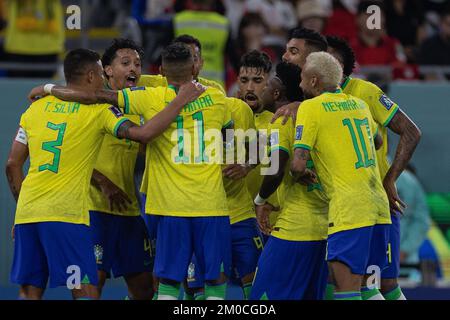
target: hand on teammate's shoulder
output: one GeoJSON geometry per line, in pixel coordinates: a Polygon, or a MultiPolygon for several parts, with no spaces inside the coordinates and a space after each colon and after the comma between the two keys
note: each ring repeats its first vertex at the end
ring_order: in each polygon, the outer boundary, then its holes
{"type": "Polygon", "coordinates": [[[196,99],[202,94],[206,91],[207,87],[195,81],[191,81],[191,82],[184,83],[184,84],[180,86],[177,96],[179,99],[183,99],[183,100],[186,104],[196,99]]]}
{"type": "Polygon", "coordinates": [[[44,85],[42,85],[33,88],[28,95],[28,98],[31,103],[32,103],[36,101],[41,98],[45,97],[47,94],[44,89],[44,85]]]}

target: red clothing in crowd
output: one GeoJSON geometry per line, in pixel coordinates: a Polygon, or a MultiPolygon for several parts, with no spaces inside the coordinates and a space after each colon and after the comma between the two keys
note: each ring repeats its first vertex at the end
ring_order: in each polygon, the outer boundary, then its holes
{"type": "Polygon", "coordinates": [[[355,53],[357,62],[361,65],[391,65],[401,61],[401,46],[399,42],[395,39],[388,36],[384,36],[379,42],[377,46],[373,47],[368,47],[361,39],[357,38],[351,44],[353,49],[355,53]]]}
{"type": "Polygon", "coordinates": [[[406,59],[400,42],[396,39],[388,36],[384,36],[375,47],[369,47],[358,38],[350,44],[354,50],[357,62],[360,66],[369,65],[383,65],[392,67],[392,75],[394,79],[403,79],[407,80],[412,79],[418,79],[419,77],[418,67],[415,65],[408,65],[405,61],[406,59]]]}
{"type": "Polygon", "coordinates": [[[322,33],[326,35],[331,35],[338,36],[345,39],[350,42],[355,40],[357,36],[356,16],[350,12],[343,8],[336,8],[328,19],[325,27],[322,33]]]}

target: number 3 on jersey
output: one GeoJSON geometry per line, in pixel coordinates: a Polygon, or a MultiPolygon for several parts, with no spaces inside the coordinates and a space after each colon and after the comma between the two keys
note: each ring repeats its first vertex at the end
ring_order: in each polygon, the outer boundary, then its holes
{"type": "Polygon", "coordinates": [[[56,140],[52,141],[44,142],[42,144],[42,150],[49,152],[53,154],[53,160],[51,164],[47,163],[39,166],[39,172],[47,170],[58,174],[61,151],[58,147],[62,146],[64,136],[66,128],[66,123],[58,124],[54,124],[48,121],[47,128],[57,131],[57,136],[56,140]]]}

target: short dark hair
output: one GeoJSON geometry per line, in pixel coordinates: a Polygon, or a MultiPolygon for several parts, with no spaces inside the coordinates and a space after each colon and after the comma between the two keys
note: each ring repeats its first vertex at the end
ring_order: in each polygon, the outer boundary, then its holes
{"type": "Polygon", "coordinates": [[[202,49],[200,41],[196,38],[190,35],[186,34],[182,35],[181,35],[175,38],[172,42],[173,43],[179,42],[182,43],[189,45],[193,45],[197,46],[200,52],[200,54],[202,49]]]}
{"type": "Polygon", "coordinates": [[[264,52],[256,50],[252,50],[241,57],[240,64],[240,68],[256,68],[256,69],[264,71],[265,73],[269,73],[271,71],[272,67],[272,63],[270,57],[264,52]]]}
{"type": "Polygon", "coordinates": [[[102,64],[104,67],[112,64],[112,63],[116,56],[117,51],[121,49],[129,49],[136,50],[141,58],[142,60],[144,56],[144,51],[142,47],[135,43],[133,40],[129,39],[119,38],[115,38],[117,39],[113,39],[113,41],[111,45],[106,49],[102,57],[102,64]]]}
{"type": "Polygon", "coordinates": [[[450,15],[450,4],[449,4],[445,6],[443,10],[442,10],[440,14],[440,18],[443,19],[448,16],[450,15]]]}
{"type": "Polygon", "coordinates": [[[307,46],[313,47],[317,51],[326,51],[327,49],[327,42],[324,36],[323,36],[319,33],[313,30],[305,28],[296,28],[292,30],[291,31],[289,35],[289,40],[294,39],[301,39],[305,40],[307,46]]]}
{"type": "Polygon", "coordinates": [[[337,53],[341,56],[343,65],[343,72],[345,76],[349,76],[352,74],[355,67],[356,60],[355,55],[353,50],[347,41],[342,38],[335,36],[327,36],[328,46],[332,48],[337,51],[337,53]]]}
{"type": "Polygon", "coordinates": [[[181,63],[189,61],[189,59],[192,59],[192,54],[190,48],[185,44],[180,42],[176,42],[167,46],[163,51],[161,57],[162,55],[162,61],[164,64],[167,63],[181,63]]]}
{"type": "Polygon", "coordinates": [[[276,75],[281,81],[285,89],[286,97],[290,102],[298,101],[302,101],[302,92],[299,87],[301,80],[301,69],[297,65],[283,61],[277,64],[276,69],[276,75]]]}
{"type": "Polygon", "coordinates": [[[67,54],[64,60],[64,72],[65,78],[67,83],[75,82],[81,76],[86,72],[86,68],[94,64],[97,64],[100,59],[100,55],[96,52],[88,49],[80,48],[71,51],[67,54]]]}

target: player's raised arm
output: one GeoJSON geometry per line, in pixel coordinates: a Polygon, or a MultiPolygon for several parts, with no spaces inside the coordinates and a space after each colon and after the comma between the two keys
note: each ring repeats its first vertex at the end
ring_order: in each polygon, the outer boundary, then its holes
{"type": "Polygon", "coordinates": [[[123,122],[118,129],[117,134],[118,138],[125,138],[143,143],[147,143],[165,131],[175,119],[181,110],[183,106],[196,99],[204,92],[206,88],[198,83],[194,82],[189,82],[182,85],[181,86],[175,99],[171,101],[169,105],[162,111],[157,114],[143,125],[139,127],[130,121],[123,122]]]}
{"type": "Polygon", "coordinates": [[[51,84],[47,84],[45,85],[36,87],[32,89],[28,96],[30,101],[35,101],[37,98],[46,96],[47,95],[52,95],[62,100],[67,101],[75,101],[79,102],[83,104],[89,104],[104,103],[116,105],[118,104],[118,92],[116,91],[103,89],[97,90],[89,90],[74,88],[73,87],[69,88],[64,86],[60,86],[51,84]]]}
{"type": "Polygon", "coordinates": [[[24,178],[23,167],[29,155],[29,151],[25,131],[21,128],[19,128],[16,138],[13,142],[9,156],[6,165],[6,174],[11,191],[16,201],[18,200],[22,184],[24,178]]]}

